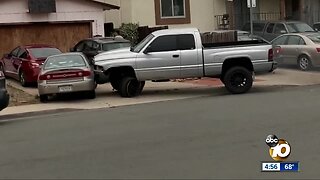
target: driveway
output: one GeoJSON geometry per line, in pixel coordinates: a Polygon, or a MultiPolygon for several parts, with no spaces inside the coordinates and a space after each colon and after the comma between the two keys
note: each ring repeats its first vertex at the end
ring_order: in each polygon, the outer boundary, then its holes
{"type": "MultiPolygon", "coordinates": [[[[155,83],[151,82],[147,82],[142,95],[135,98],[122,98],[115,92],[114,92],[109,84],[101,85],[97,87],[97,98],[93,100],[81,99],[56,100],[49,103],[10,107],[2,111],[0,114],[5,115],[17,114],[17,112],[22,113],[42,111],[53,110],[78,109],[87,109],[110,108],[120,106],[148,103],[154,102],[174,100],[215,95],[219,95],[228,93],[222,88],[222,84],[218,79],[206,78],[199,80],[181,80],[174,82],[155,83]]],[[[257,75],[254,87],[279,86],[304,86],[320,84],[320,71],[304,72],[293,69],[279,69],[274,72],[263,75],[257,75]]],[[[23,88],[15,80],[8,80],[8,84],[24,91],[34,96],[38,95],[36,88],[23,88]]]]}

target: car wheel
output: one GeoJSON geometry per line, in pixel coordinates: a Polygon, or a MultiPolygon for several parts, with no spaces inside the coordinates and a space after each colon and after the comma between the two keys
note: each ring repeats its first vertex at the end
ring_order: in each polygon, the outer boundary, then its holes
{"type": "Polygon", "coordinates": [[[23,87],[27,87],[28,84],[27,83],[25,79],[25,75],[24,72],[20,72],[19,75],[19,79],[20,83],[23,87]]]}
{"type": "Polygon", "coordinates": [[[40,102],[44,103],[48,102],[48,95],[40,95],[40,102]]]}
{"type": "Polygon", "coordinates": [[[96,98],[96,94],[95,90],[91,91],[90,91],[86,94],[88,94],[88,98],[91,99],[95,99],[96,98]]]}
{"type": "Polygon", "coordinates": [[[140,94],[143,88],[142,86],[142,82],[139,82],[136,78],[130,77],[124,77],[121,81],[120,85],[119,92],[122,97],[134,97],[140,94]]]}
{"type": "Polygon", "coordinates": [[[312,63],[309,57],[305,55],[303,55],[299,57],[298,62],[298,67],[303,71],[307,71],[311,69],[312,69],[312,63]]]}
{"type": "Polygon", "coordinates": [[[248,92],[251,88],[253,84],[253,81],[252,72],[251,72],[247,69],[243,67],[233,67],[227,71],[224,77],[224,81],[226,89],[233,94],[242,94],[248,92]]]}

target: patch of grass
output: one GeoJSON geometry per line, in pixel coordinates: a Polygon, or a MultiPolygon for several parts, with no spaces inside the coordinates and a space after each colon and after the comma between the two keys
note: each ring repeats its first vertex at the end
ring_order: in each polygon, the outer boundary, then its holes
{"type": "Polygon", "coordinates": [[[18,106],[22,105],[35,104],[39,103],[39,100],[34,96],[27,93],[23,91],[13,87],[9,85],[7,85],[7,89],[10,96],[10,100],[9,107],[12,106],[18,106]]]}

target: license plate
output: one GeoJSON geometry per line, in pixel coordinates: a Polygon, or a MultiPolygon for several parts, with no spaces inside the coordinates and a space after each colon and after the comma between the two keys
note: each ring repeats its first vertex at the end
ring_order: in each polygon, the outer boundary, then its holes
{"type": "Polygon", "coordinates": [[[72,86],[63,86],[59,87],[59,92],[71,92],[72,90],[72,86]]]}

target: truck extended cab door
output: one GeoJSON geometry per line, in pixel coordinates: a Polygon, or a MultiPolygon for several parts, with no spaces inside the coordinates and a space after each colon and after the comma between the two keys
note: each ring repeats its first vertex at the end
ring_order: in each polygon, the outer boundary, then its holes
{"type": "Polygon", "coordinates": [[[158,37],[152,42],[150,44],[144,51],[139,53],[136,60],[136,65],[137,67],[136,72],[139,80],[160,80],[176,78],[180,78],[180,72],[181,54],[179,49],[178,51],[177,39],[178,35],[164,35],[158,37]]]}
{"type": "MultiPolygon", "coordinates": [[[[184,34],[178,36],[178,45],[179,49],[181,52],[181,78],[195,77],[199,77],[203,76],[202,72],[203,68],[202,57],[202,47],[199,49],[196,48],[196,43],[194,34],[184,34]]],[[[201,44],[200,41],[199,44],[201,44]]]]}

